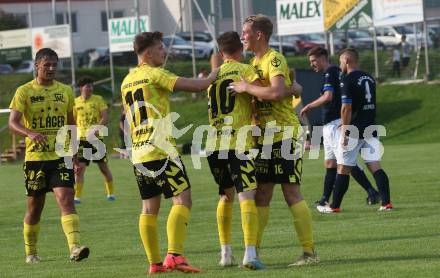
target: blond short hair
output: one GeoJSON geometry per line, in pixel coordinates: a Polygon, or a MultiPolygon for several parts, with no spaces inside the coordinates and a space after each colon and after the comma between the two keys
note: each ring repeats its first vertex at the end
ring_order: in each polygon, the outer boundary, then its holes
{"type": "Polygon", "coordinates": [[[256,14],[258,15],[253,15],[249,16],[245,19],[244,23],[249,23],[254,31],[259,31],[264,34],[265,37],[268,42],[273,32],[273,24],[270,19],[266,16],[262,14],[256,14]]]}

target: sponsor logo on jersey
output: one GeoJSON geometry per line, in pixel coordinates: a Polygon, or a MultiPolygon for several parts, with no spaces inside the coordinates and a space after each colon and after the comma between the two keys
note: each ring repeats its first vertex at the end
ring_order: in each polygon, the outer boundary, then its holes
{"type": "Polygon", "coordinates": [[[44,96],[32,96],[30,97],[31,103],[43,102],[44,100],[44,96]]]}
{"type": "Polygon", "coordinates": [[[64,100],[64,95],[60,93],[56,93],[54,96],[54,101],[57,102],[64,102],[62,103],[66,102],[64,100]]]}

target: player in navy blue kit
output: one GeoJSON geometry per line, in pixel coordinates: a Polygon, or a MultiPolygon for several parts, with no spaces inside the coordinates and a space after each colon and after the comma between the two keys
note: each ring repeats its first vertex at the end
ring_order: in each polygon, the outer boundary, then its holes
{"type": "Polygon", "coordinates": [[[337,147],[336,156],[338,166],[332,205],[324,207],[323,213],[330,213],[339,212],[342,199],[348,188],[350,171],[356,164],[357,154],[361,151],[362,157],[375,180],[381,197],[381,205],[378,211],[387,211],[393,209],[390,199],[389,179],[380,164],[380,160],[383,153],[383,148],[377,137],[377,132],[375,128],[376,100],[376,83],[373,77],[362,71],[358,70],[358,61],[359,57],[358,52],[354,49],[346,49],[341,52],[340,59],[340,68],[345,75],[342,80],[341,85],[341,98],[342,102],[341,109],[341,126],[339,132],[339,142],[337,147]]]}
{"type": "MultiPolygon", "coordinates": [[[[326,169],[323,194],[321,198],[317,203],[317,208],[327,205],[331,194],[333,190],[335,182],[337,170],[337,166],[335,153],[337,144],[336,136],[336,132],[341,123],[340,117],[341,103],[340,83],[341,71],[338,67],[330,64],[327,50],[321,47],[316,47],[311,49],[308,53],[310,64],[314,71],[319,72],[324,72],[324,82],[320,97],[307,105],[301,110],[300,114],[303,118],[307,112],[312,109],[318,107],[322,107],[323,138],[324,140],[324,165],[326,169]]],[[[356,165],[352,169],[351,174],[360,185],[365,189],[368,194],[367,201],[370,204],[377,203],[379,198],[379,194],[372,186],[362,169],[356,165]]]]}

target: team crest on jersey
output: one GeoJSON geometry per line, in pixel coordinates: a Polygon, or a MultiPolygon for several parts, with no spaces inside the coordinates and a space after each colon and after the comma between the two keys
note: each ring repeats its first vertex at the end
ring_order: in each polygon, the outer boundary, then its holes
{"type": "Polygon", "coordinates": [[[65,102],[64,99],[64,95],[59,93],[56,93],[54,96],[54,101],[59,102],[65,102]]]}
{"type": "Polygon", "coordinates": [[[325,78],[328,78],[329,77],[329,73],[326,73],[325,76],[325,78]]]}
{"type": "Polygon", "coordinates": [[[281,60],[276,57],[274,57],[271,61],[272,66],[277,67],[279,67],[281,64],[281,60]]]}
{"type": "Polygon", "coordinates": [[[265,80],[264,77],[263,71],[256,66],[254,67],[258,75],[260,80],[265,80]]]}

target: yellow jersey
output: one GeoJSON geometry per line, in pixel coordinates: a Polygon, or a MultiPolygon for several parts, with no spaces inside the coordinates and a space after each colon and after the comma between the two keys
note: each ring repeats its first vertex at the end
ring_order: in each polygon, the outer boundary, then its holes
{"type": "MultiPolygon", "coordinates": [[[[292,102],[293,96],[290,96],[278,101],[257,101],[257,112],[259,120],[259,125],[262,131],[262,136],[259,137],[258,143],[263,145],[264,130],[269,122],[276,121],[277,126],[281,127],[281,131],[275,133],[273,143],[283,140],[283,127],[294,127],[290,138],[296,138],[300,123],[298,118],[292,107],[292,102]]],[[[261,59],[252,58],[251,65],[254,66],[259,76],[260,80],[264,86],[270,86],[270,79],[276,76],[283,76],[285,80],[285,85],[289,87],[292,85],[289,75],[289,69],[285,58],[283,55],[271,48],[268,49],[261,59]]]]}
{"type": "Polygon", "coordinates": [[[175,158],[178,154],[175,148],[175,140],[172,135],[172,123],[169,117],[170,109],[169,95],[173,90],[178,77],[172,73],[160,67],[152,67],[147,64],[143,64],[138,66],[125,77],[121,86],[122,101],[126,112],[126,119],[130,124],[132,160],[134,164],[147,162],[164,159],[168,157],[175,158]]]}
{"type": "Polygon", "coordinates": [[[244,126],[251,126],[252,114],[252,96],[248,94],[241,94],[231,95],[231,93],[227,88],[231,82],[240,81],[240,75],[250,84],[259,78],[254,68],[248,64],[244,64],[234,60],[225,60],[221,66],[216,79],[208,89],[208,106],[209,122],[215,129],[215,133],[208,137],[209,140],[215,140],[212,145],[207,143],[207,149],[215,151],[220,150],[234,150],[236,147],[241,148],[245,151],[252,147],[252,138],[250,131],[245,134],[238,134],[240,128],[244,126]]]}
{"type": "Polygon", "coordinates": [[[25,161],[42,161],[55,160],[60,158],[55,151],[55,142],[57,133],[60,128],[67,124],[67,115],[72,112],[74,103],[73,94],[71,87],[54,80],[52,85],[48,86],[39,85],[35,79],[18,88],[10,104],[10,109],[16,110],[22,113],[24,126],[34,132],[37,132],[47,136],[47,143],[44,145],[38,145],[33,142],[26,136],[26,148],[25,161]]]}
{"type": "Polygon", "coordinates": [[[106,103],[102,97],[97,95],[92,95],[87,99],[85,99],[81,96],[75,98],[73,111],[76,123],[78,129],[77,134],[79,139],[86,139],[88,130],[92,125],[96,125],[100,122],[101,118],[101,112],[108,109],[108,107],[106,103]]]}

